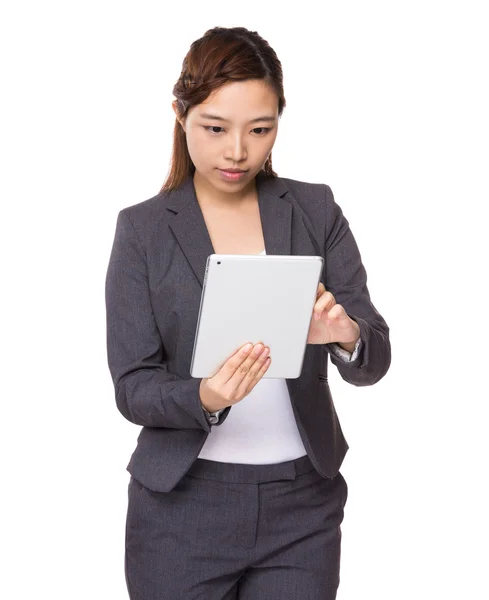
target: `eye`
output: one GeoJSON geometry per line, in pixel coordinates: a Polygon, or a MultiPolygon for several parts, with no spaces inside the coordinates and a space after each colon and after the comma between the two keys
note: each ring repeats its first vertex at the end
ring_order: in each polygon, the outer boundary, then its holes
{"type": "MultiPolygon", "coordinates": [[[[220,129],[222,130],[224,128],[217,126],[204,126],[204,130],[205,128],[210,133],[214,135],[217,135],[222,132],[219,131],[210,131],[216,129],[220,129]]],[[[265,132],[258,135],[266,135],[270,130],[270,128],[260,127],[256,128],[255,128],[251,131],[263,130],[261,131],[265,132]]]]}
{"type": "Polygon", "coordinates": [[[221,127],[215,126],[204,126],[204,130],[205,129],[211,133],[216,134],[220,133],[221,132],[211,131],[209,130],[214,129],[222,129],[221,127]]]}

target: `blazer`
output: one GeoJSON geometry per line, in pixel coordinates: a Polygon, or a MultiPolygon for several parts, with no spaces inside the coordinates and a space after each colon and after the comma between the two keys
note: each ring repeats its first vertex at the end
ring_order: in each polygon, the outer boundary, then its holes
{"type": "MultiPolygon", "coordinates": [[[[125,208],[119,211],[105,282],[108,365],[114,386],[116,406],[126,419],[141,427],[136,447],[126,468],[134,478],[153,491],[164,492],[172,490],[197,458],[212,427],[200,403],[200,380],[189,375],[207,256],[215,252],[196,195],[192,174],[178,188],[125,208]]],[[[362,343],[356,360],[347,363],[335,356],[328,345],[307,345],[301,375],[296,379],[286,380],[297,425],[308,455],[321,477],[332,478],[337,474],[348,448],[335,409],[328,381],[328,356],[345,381],[356,386],[373,385],[385,375],[390,365],[391,355],[388,326],[371,301],[367,285],[367,274],[348,222],[328,185],[270,176],[260,173],[255,177],[266,253],[273,255],[321,255],[324,260],[321,281],[359,326],[362,343]]],[[[222,426],[233,406],[222,411],[217,426],[222,426]]]]}

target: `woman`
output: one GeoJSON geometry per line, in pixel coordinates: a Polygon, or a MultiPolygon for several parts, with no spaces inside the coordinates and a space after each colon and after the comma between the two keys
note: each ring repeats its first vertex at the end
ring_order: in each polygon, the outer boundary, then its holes
{"type": "Polygon", "coordinates": [[[348,487],[339,469],[348,447],[336,415],[327,380],[328,355],[345,381],[357,386],[374,384],[384,376],[390,365],[389,327],[370,301],[366,273],[350,228],[328,186],[278,177],[272,168],[271,154],[285,102],[280,61],[266,41],[248,29],[216,27],[192,44],[173,92],[176,117],[172,165],[159,195],[119,211],[106,283],[108,365],[114,382],[117,407],[128,420],[143,427],[127,469],[130,473],[126,536],[125,571],[129,596],[134,600],[192,599],[291,600],[335,599],[339,582],[341,528],[348,487]],[[253,349],[240,348],[211,379],[193,379],[189,372],[206,259],[210,253],[322,255],[324,268],[311,321],[301,376],[294,380],[263,379],[273,357],[267,356],[268,347],[250,339],[253,349]]]}

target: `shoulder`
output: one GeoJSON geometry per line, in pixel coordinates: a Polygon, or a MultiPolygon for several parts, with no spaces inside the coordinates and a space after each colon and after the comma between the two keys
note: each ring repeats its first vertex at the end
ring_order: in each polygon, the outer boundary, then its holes
{"type": "Polygon", "coordinates": [[[167,210],[169,198],[172,192],[161,192],[153,196],[121,208],[117,218],[122,227],[129,227],[128,231],[135,233],[141,244],[145,246],[158,236],[165,235],[166,230],[172,213],[167,210]]]}
{"type": "Polygon", "coordinates": [[[292,198],[305,208],[324,207],[324,202],[331,202],[333,199],[333,194],[329,185],[325,183],[310,182],[284,177],[279,177],[282,186],[286,188],[292,198]]]}
{"type": "Polygon", "coordinates": [[[281,185],[289,191],[284,197],[295,206],[297,211],[301,214],[304,221],[319,235],[324,235],[326,240],[340,226],[348,225],[348,221],[345,216],[342,208],[335,200],[331,187],[325,183],[315,183],[281,177],[281,185]]]}
{"type": "Polygon", "coordinates": [[[120,236],[136,239],[140,247],[147,251],[149,245],[166,233],[169,212],[166,208],[167,198],[167,194],[159,193],[151,197],[121,208],[117,216],[116,232],[118,230],[120,236]]]}
{"type": "Polygon", "coordinates": [[[149,198],[132,204],[122,208],[119,212],[126,216],[131,222],[141,224],[145,222],[151,222],[165,214],[165,203],[168,195],[164,193],[158,193],[158,194],[149,198]]]}
{"type": "Polygon", "coordinates": [[[336,205],[331,187],[325,183],[316,183],[283,177],[279,177],[281,184],[288,193],[284,196],[290,201],[297,205],[300,209],[314,218],[324,214],[335,209],[336,205]]]}
{"type": "Polygon", "coordinates": [[[292,191],[307,191],[311,193],[311,194],[320,195],[325,193],[325,188],[330,187],[323,183],[316,183],[310,182],[289,178],[283,177],[279,177],[286,187],[292,191]]]}

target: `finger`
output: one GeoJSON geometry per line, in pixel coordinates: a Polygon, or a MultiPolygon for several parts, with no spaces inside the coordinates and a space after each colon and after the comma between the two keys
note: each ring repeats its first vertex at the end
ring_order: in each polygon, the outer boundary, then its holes
{"type": "Polygon", "coordinates": [[[325,292],[317,301],[314,307],[314,316],[316,320],[320,318],[324,311],[329,311],[336,303],[335,299],[331,292],[325,292]]]}
{"type": "Polygon", "coordinates": [[[318,285],[317,293],[316,294],[316,298],[320,297],[325,291],[326,291],[323,283],[321,281],[318,285]]]}
{"type": "MultiPolygon", "coordinates": [[[[244,375],[244,376],[232,393],[237,397],[241,398],[247,395],[251,389],[250,386],[255,387],[257,378],[261,377],[260,373],[269,356],[269,348],[265,347],[260,355],[244,375]]],[[[233,384],[231,379],[230,385],[233,384]]]]}
{"type": "Polygon", "coordinates": [[[248,386],[245,391],[248,395],[252,390],[262,378],[265,373],[269,368],[271,363],[272,358],[268,355],[264,357],[260,357],[256,364],[261,365],[255,373],[255,368],[253,373],[248,379],[248,386]]]}
{"type": "Polygon", "coordinates": [[[253,343],[249,343],[241,347],[237,352],[224,362],[219,370],[219,374],[223,379],[223,383],[227,383],[231,377],[232,377],[243,362],[250,354],[253,348],[253,343]]]}
{"type": "Polygon", "coordinates": [[[239,354],[245,347],[245,346],[239,348],[234,350],[231,355],[227,356],[221,363],[220,362],[213,372],[209,377],[209,379],[213,377],[224,367],[225,363],[229,360],[234,356],[239,354]]]}
{"type": "Polygon", "coordinates": [[[236,373],[235,377],[231,378],[228,383],[229,387],[229,393],[234,397],[242,398],[248,393],[249,385],[253,382],[269,354],[269,347],[263,346],[259,355],[252,353],[249,358],[253,362],[245,361],[240,369],[236,373]]]}
{"type": "Polygon", "coordinates": [[[337,304],[328,312],[327,319],[328,324],[331,324],[346,313],[342,305],[337,304]]]}
{"type": "Polygon", "coordinates": [[[258,367],[259,366],[255,366],[257,361],[261,358],[262,354],[268,349],[265,345],[260,342],[255,345],[251,353],[235,372],[228,382],[231,387],[233,392],[239,389],[241,391],[247,389],[249,377],[253,377],[258,367]]]}
{"type": "Polygon", "coordinates": [[[247,375],[251,367],[260,355],[264,348],[264,344],[261,342],[256,343],[251,350],[236,368],[233,367],[232,372],[229,372],[229,377],[226,383],[230,385],[233,393],[238,387],[247,375]]]}

